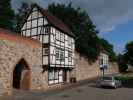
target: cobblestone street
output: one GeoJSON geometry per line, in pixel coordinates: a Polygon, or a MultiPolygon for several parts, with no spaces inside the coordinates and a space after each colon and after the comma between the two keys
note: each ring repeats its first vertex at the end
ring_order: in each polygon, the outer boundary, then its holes
{"type": "Polygon", "coordinates": [[[92,83],[88,83],[90,84],[86,84],[71,88],[70,88],[63,90],[56,91],[44,92],[40,91],[32,92],[26,92],[22,91],[15,93],[16,94],[12,97],[8,98],[7,97],[4,99],[9,100],[113,100],[111,99],[116,100],[133,100],[133,88],[126,88],[124,87],[116,89],[104,88],[100,88],[94,87],[96,86],[92,83]]]}

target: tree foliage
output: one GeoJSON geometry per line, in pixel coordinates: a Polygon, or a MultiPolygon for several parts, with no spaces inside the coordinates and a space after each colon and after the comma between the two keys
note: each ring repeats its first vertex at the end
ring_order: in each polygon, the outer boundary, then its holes
{"type": "Polygon", "coordinates": [[[18,10],[18,12],[15,17],[16,21],[16,26],[15,24],[16,28],[15,31],[19,33],[21,32],[21,29],[23,24],[25,20],[25,18],[27,15],[30,9],[30,5],[25,2],[24,3],[23,1],[21,6],[18,10]]]}
{"type": "Polygon", "coordinates": [[[59,4],[55,5],[54,3],[48,6],[49,13],[50,12],[54,15],[60,19],[71,29],[74,34],[75,34],[76,38],[75,37],[76,42],[75,47],[76,45],[76,50],[81,53],[81,54],[86,56],[88,58],[93,61],[97,59],[98,56],[100,51],[99,46],[99,39],[97,35],[98,31],[97,33],[96,27],[92,22],[90,18],[86,12],[81,10],[80,8],[73,8],[71,4],[71,3],[67,5],[61,4],[59,4]]]}
{"type": "Polygon", "coordinates": [[[125,55],[125,59],[127,62],[129,64],[133,66],[133,41],[132,41],[128,43],[127,42],[125,49],[126,47],[126,53],[123,55],[125,55]]]}
{"type": "MultiPolygon", "coordinates": [[[[109,51],[109,55],[112,61],[113,60],[115,59],[115,54],[113,50],[113,46],[107,41],[98,37],[98,30],[97,32],[96,27],[91,20],[89,16],[85,11],[81,10],[81,8],[76,8],[72,7],[72,5],[70,2],[68,5],[60,4],[53,4],[55,3],[48,5],[48,11],[52,13],[55,16],[63,21],[72,31],[75,35],[75,39],[76,43],[75,42],[76,49],[80,54],[88,58],[90,62],[91,61],[95,61],[97,58],[100,52],[100,47],[102,46],[108,53],[109,51]]],[[[25,3],[23,3],[20,9],[18,9],[19,14],[18,12],[16,19],[17,19],[17,32],[20,32],[21,30],[22,24],[24,21],[24,19],[31,6],[25,3]]]]}
{"type": "Polygon", "coordinates": [[[14,22],[13,24],[14,16],[14,12],[11,7],[11,2],[10,4],[11,0],[0,0],[0,27],[12,30],[13,28],[13,26],[14,22]]]}
{"type": "Polygon", "coordinates": [[[118,54],[120,55],[118,55],[118,59],[119,71],[122,72],[126,72],[128,68],[128,65],[125,58],[125,55],[118,54]]]}
{"type": "Polygon", "coordinates": [[[69,27],[75,35],[76,36],[75,41],[76,39],[76,50],[81,54],[86,56],[90,60],[95,61],[97,58],[100,52],[100,47],[102,46],[108,53],[109,51],[109,55],[111,59],[111,60],[115,60],[116,58],[115,54],[113,50],[113,45],[112,45],[107,41],[104,39],[99,38],[97,34],[98,34],[98,30],[97,32],[96,27],[91,20],[89,16],[85,11],[81,10],[81,8],[73,8],[71,4],[71,3],[67,5],[61,4],[54,4],[54,3],[48,6],[48,10],[54,15],[63,21],[64,21],[67,26],[69,26],[69,27]]]}
{"type": "Polygon", "coordinates": [[[133,41],[130,42],[126,44],[125,49],[126,49],[124,54],[119,55],[118,58],[119,67],[121,72],[126,72],[128,68],[128,64],[129,65],[133,66],[133,41]]]}
{"type": "Polygon", "coordinates": [[[110,60],[111,61],[116,61],[117,59],[115,52],[113,50],[113,45],[111,44],[106,40],[102,38],[103,39],[99,39],[101,40],[99,41],[101,46],[103,47],[106,52],[107,50],[110,60]]]}

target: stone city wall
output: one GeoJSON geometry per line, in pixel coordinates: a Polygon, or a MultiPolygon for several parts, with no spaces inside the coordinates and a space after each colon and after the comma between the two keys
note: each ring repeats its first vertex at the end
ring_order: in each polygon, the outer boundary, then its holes
{"type": "MultiPolygon", "coordinates": [[[[87,79],[91,79],[102,75],[102,73],[99,67],[99,61],[98,60],[95,62],[91,64],[88,62],[88,59],[82,56],[79,56],[81,55],[77,52],[75,52],[75,68],[72,74],[74,73],[77,81],[86,80],[87,79]]],[[[106,71],[105,69],[105,74],[112,74],[120,72],[118,71],[118,67],[117,63],[113,62],[115,63],[110,62],[109,65],[109,67],[106,71]]]]}
{"type": "Polygon", "coordinates": [[[30,46],[25,44],[12,42],[7,40],[0,40],[0,94],[4,94],[5,93],[10,94],[13,88],[13,71],[16,65],[20,60],[20,59],[24,59],[27,63],[29,67],[29,74],[26,75],[29,75],[31,74],[31,79],[30,76],[29,77],[31,81],[31,83],[27,83],[30,85],[30,89],[36,89],[42,85],[41,81],[40,77],[41,78],[42,67],[40,66],[41,64],[41,49],[40,47],[36,48],[30,46]]]}

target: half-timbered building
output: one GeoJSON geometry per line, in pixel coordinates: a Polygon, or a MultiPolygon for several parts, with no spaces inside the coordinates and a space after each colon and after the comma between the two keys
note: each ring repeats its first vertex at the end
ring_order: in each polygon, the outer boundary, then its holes
{"type": "Polygon", "coordinates": [[[40,41],[42,45],[42,67],[43,69],[48,71],[48,84],[54,84],[63,83],[67,81],[67,73],[71,71],[74,67],[74,36],[71,30],[60,20],[51,14],[47,11],[36,5],[34,5],[29,13],[26,18],[22,28],[21,31],[21,35],[23,36],[32,38],[40,41]]]}

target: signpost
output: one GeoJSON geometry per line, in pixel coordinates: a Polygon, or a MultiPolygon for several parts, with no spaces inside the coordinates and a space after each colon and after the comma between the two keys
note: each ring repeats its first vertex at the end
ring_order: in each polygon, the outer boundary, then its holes
{"type": "Polygon", "coordinates": [[[105,69],[109,68],[108,67],[107,65],[101,65],[100,70],[101,68],[102,72],[103,78],[105,74],[105,69]]]}

